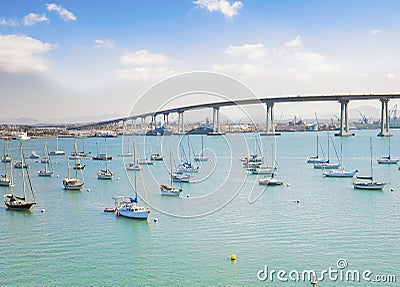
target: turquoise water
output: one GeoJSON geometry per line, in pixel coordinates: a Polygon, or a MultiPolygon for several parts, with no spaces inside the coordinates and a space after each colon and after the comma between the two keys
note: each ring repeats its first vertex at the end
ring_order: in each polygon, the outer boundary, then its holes
{"type": "MultiPolygon", "coordinates": [[[[116,217],[113,213],[103,213],[104,207],[113,205],[112,197],[118,195],[133,195],[134,172],[125,173],[124,160],[132,160],[117,156],[127,149],[128,137],[107,138],[107,152],[114,157],[108,166],[115,174],[113,181],[98,181],[96,171],[106,166],[104,162],[83,159],[85,187],[81,192],[67,192],[62,189],[62,179],[67,173],[67,157],[52,157],[55,174],[52,178],[40,178],[35,174],[43,165],[29,159],[31,177],[37,201],[36,207],[29,213],[9,211],[4,206],[0,208],[0,286],[251,286],[310,286],[309,282],[258,281],[257,272],[266,265],[271,269],[296,270],[312,269],[319,271],[330,267],[335,268],[338,259],[346,259],[350,269],[370,270],[377,274],[395,274],[399,282],[400,230],[400,172],[396,166],[373,165],[375,179],[387,182],[383,192],[353,190],[350,179],[322,178],[322,170],[315,170],[306,161],[308,157],[315,154],[315,133],[286,133],[279,137],[261,137],[270,162],[276,153],[278,176],[287,184],[279,187],[260,187],[257,176],[248,176],[238,159],[254,149],[254,135],[227,135],[223,137],[204,137],[204,144],[211,161],[202,164],[200,173],[194,176],[191,184],[182,184],[183,194],[180,198],[161,197],[158,187],[159,182],[169,184],[170,152],[173,156],[172,162],[177,164],[180,140],[187,151],[187,137],[169,136],[162,138],[129,137],[129,150],[135,141],[139,157],[161,150],[166,160],[146,168],[136,178],[141,204],[147,198],[152,210],[148,221],[139,221],[116,217]],[[229,260],[232,253],[237,255],[236,263],[229,260]]],[[[357,131],[357,136],[348,138],[334,138],[336,149],[343,143],[345,165],[347,169],[359,169],[362,175],[369,175],[369,137],[372,136],[374,158],[388,153],[388,138],[376,138],[377,131],[357,131]]],[[[33,139],[23,143],[26,157],[33,150],[43,154],[44,139],[33,139]]],[[[104,152],[104,138],[84,139],[85,149],[95,154],[97,141],[100,152],[104,152]]],[[[391,140],[392,156],[400,156],[400,131],[393,130],[394,136],[391,140]]],[[[333,282],[326,280],[317,286],[367,286],[363,283],[333,282]]],[[[69,152],[73,150],[73,139],[59,139],[59,148],[69,152]]],[[[197,154],[201,149],[201,136],[190,136],[190,145],[197,154]]],[[[11,145],[14,158],[17,158],[19,142],[13,141],[11,145]]],[[[326,133],[320,132],[319,136],[326,153],[326,133]]],[[[374,283],[378,286],[398,286],[399,283],[374,283]]],[[[49,139],[49,150],[55,149],[55,139],[49,139]]],[[[14,171],[16,185],[21,171],[14,171]]],[[[82,149],[82,140],[78,138],[78,150],[82,149]]],[[[1,196],[9,191],[5,188],[1,188],[1,196]]],[[[331,149],[331,160],[337,160],[331,149]]]]}

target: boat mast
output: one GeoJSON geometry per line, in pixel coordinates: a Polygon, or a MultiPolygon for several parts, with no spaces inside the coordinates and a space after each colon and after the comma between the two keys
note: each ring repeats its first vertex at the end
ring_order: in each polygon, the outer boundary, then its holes
{"type": "Polygon", "coordinates": [[[373,173],[372,158],[372,139],[370,136],[370,168],[371,178],[371,182],[373,182],[373,173]]]}
{"type": "Polygon", "coordinates": [[[7,175],[7,171],[6,173],[7,169],[7,165],[6,152],[6,143],[4,146],[4,159],[3,157],[4,165],[4,176],[6,179],[7,175]]]}
{"type": "MultiPolygon", "coordinates": [[[[30,178],[28,169],[27,167],[26,171],[29,184],[33,199],[34,203],[35,201],[35,197],[34,192],[30,178]]],[[[22,157],[24,161],[25,166],[26,164],[25,159],[22,149],[22,142],[21,145],[21,149],[22,157]]],[[[26,198],[26,194],[25,189],[24,187],[24,198],[26,198]]],[[[25,184],[24,182],[24,186],[25,188],[25,184]]]]}
{"type": "Polygon", "coordinates": [[[57,132],[56,141],[56,149],[58,152],[59,148],[58,135],[58,134],[57,132]]]}
{"type": "Polygon", "coordinates": [[[319,137],[317,134],[317,145],[316,152],[317,152],[316,155],[317,160],[319,157],[319,137]]]}
{"type": "Polygon", "coordinates": [[[69,160],[67,155],[67,160],[68,174],[68,181],[70,178],[70,165],[69,160]]]}
{"type": "Polygon", "coordinates": [[[329,152],[330,146],[329,144],[330,138],[329,132],[327,133],[328,137],[328,146],[327,144],[328,148],[328,161],[327,161],[329,164],[330,160],[330,150],[329,152]]]}
{"type": "Polygon", "coordinates": [[[78,169],[76,168],[77,166],[77,147],[76,138],[74,138],[74,151],[75,157],[74,155],[75,171],[76,180],[78,180],[78,169]]]}
{"type": "Polygon", "coordinates": [[[204,139],[202,134],[201,139],[202,140],[201,143],[202,143],[201,148],[201,157],[203,157],[204,141],[203,143],[204,139]]]}
{"type": "Polygon", "coordinates": [[[26,188],[25,179],[24,168],[25,170],[24,164],[25,164],[22,151],[22,144],[20,141],[20,154],[22,169],[22,181],[24,197],[23,198],[25,201],[26,197],[26,188]]]}
{"type": "Polygon", "coordinates": [[[105,153],[106,167],[106,172],[108,172],[108,162],[107,153],[107,149],[106,138],[105,141],[105,153]]]}
{"type": "Polygon", "coordinates": [[[389,154],[388,158],[390,159],[391,151],[391,147],[390,136],[389,139],[389,154]]]}
{"type": "Polygon", "coordinates": [[[173,178],[172,163],[172,149],[170,149],[170,174],[171,188],[173,188],[173,178]]]}

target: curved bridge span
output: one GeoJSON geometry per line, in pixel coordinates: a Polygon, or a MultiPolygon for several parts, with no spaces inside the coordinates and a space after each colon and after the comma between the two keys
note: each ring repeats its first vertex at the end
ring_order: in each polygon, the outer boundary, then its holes
{"type": "MultiPolygon", "coordinates": [[[[206,109],[213,109],[213,130],[216,134],[220,132],[219,115],[219,109],[224,107],[253,105],[260,104],[266,105],[266,135],[276,135],[275,131],[274,116],[273,108],[275,104],[284,103],[315,102],[336,102],[340,103],[340,129],[339,136],[349,136],[353,134],[349,132],[348,113],[348,105],[350,101],[379,100],[381,103],[381,124],[378,136],[390,136],[389,118],[388,107],[388,102],[392,99],[400,99],[400,94],[330,94],[326,95],[302,95],[278,97],[259,98],[232,100],[207,103],[197,104],[165,109],[149,112],[93,123],[76,126],[73,128],[95,128],[101,126],[116,125],[122,122],[125,123],[130,120],[133,122],[140,118],[144,122],[147,117],[151,117],[154,124],[156,121],[156,117],[162,115],[167,123],[169,114],[178,113],[178,133],[184,133],[183,127],[184,125],[183,116],[184,112],[206,109]]],[[[191,92],[187,94],[198,94],[202,92],[191,92]]]]}

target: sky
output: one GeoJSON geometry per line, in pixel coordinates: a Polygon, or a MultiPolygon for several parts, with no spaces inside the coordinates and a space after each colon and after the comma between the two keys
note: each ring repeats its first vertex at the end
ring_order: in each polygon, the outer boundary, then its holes
{"type": "MultiPolygon", "coordinates": [[[[30,117],[43,122],[69,118],[82,121],[98,116],[107,118],[128,114],[144,92],[160,81],[178,74],[196,71],[207,71],[225,74],[243,83],[259,97],[273,97],[304,94],[361,93],[400,93],[400,0],[306,1],[286,0],[274,1],[230,0],[160,1],[98,0],[62,1],[0,0],[0,119],[30,117]]],[[[294,104],[277,106],[275,114],[302,116],[315,113],[339,113],[339,104],[314,103],[298,107],[294,104]]],[[[349,108],[356,108],[366,102],[350,103],[349,108]]],[[[378,100],[367,103],[379,107],[378,100]]],[[[232,94],[226,97],[237,98],[241,96],[232,94]]],[[[397,103],[391,100],[390,107],[397,103]]]]}

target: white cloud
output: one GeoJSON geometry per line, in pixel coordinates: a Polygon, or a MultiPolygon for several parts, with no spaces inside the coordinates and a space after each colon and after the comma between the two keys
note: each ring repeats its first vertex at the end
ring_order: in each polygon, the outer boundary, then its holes
{"type": "Polygon", "coordinates": [[[212,70],[222,73],[232,74],[232,73],[236,74],[240,77],[251,78],[262,76],[265,72],[265,68],[259,65],[258,65],[243,63],[245,64],[225,64],[227,65],[216,64],[212,65],[212,70]]]}
{"type": "Polygon", "coordinates": [[[323,74],[333,74],[342,69],[342,65],[331,62],[324,56],[316,52],[306,51],[302,48],[301,37],[297,36],[288,42],[277,48],[272,47],[267,49],[262,43],[256,44],[245,44],[241,46],[229,46],[222,53],[238,59],[234,62],[231,61],[228,65],[218,64],[213,65],[212,69],[219,72],[222,72],[250,78],[253,77],[266,78],[271,77],[289,77],[299,81],[309,81],[323,74]]]}
{"type": "Polygon", "coordinates": [[[75,15],[73,13],[62,7],[61,6],[54,3],[49,3],[51,4],[46,4],[47,10],[50,11],[54,11],[58,12],[59,15],[62,20],[67,21],[76,21],[77,19],[75,15]]]}
{"type": "Polygon", "coordinates": [[[112,48],[113,46],[113,41],[111,40],[107,40],[97,39],[93,42],[95,43],[95,47],[98,48],[106,47],[107,48],[112,48]]]}
{"type": "Polygon", "coordinates": [[[294,39],[286,43],[285,44],[286,47],[294,47],[296,48],[301,47],[302,44],[301,39],[301,38],[298,34],[294,39]]]}
{"type": "Polygon", "coordinates": [[[221,12],[227,18],[231,18],[234,16],[238,14],[238,10],[242,8],[243,5],[241,1],[236,1],[231,4],[229,1],[225,0],[198,0],[193,2],[196,6],[200,8],[204,8],[211,12],[221,12]]]}
{"type": "Polygon", "coordinates": [[[400,72],[398,73],[389,73],[388,72],[387,77],[391,79],[396,79],[400,78],[400,72]]]}
{"type": "Polygon", "coordinates": [[[322,72],[332,72],[339,71],[342,67],[341,65],[328,63],[323,55],[313,52],[295,52],[295,53],[287,55],[287,59],[289,60],[289,68],[287,68],[286,72],[297,80],[306,81],[313,79],[316,75],[322,72]]]}
{"type": "Polygon", "coordinates": [[[17,27],[20,25],[18,20],[16,19],[12,19],[0,18],[0,25],[4,26],[8,26],[17,27]]]}
{"type": "Polygon", "coordinates": [[[29,13],[29,14],[23,17],[22,22],[23,22],[25,26],[32,26],[39,22],[48,21],[48,19],[45,14],[40,15],[40,14],[33,13],[29,13]]]}
{"type": "Polygon", "coordinates": [[[129,64],[139,66],[155,65],[159,65],[166,64],[173,61],[172,59],[167,57],[162,54],[158,53],[152,53],[146,50],[137,50],[139,51],[131,52],[125,52],[125,53],[120,59],[120,63],[125,64],[129,64]]]}
{"type": "Polygon", "coordinates": [[[176,75],[176,73],[172,67],[171,69],[171,64],[175,63],[175,60],[164,55],[160,53],[153,53],[149,51],[143,49],[132,52],[126,52],[121,56],[120,60],[120,64],[132,66],[131,68],[120,69],[116,71],[116,75],[121,78],[137,81],[152,80],[156,79],[157,80],[176,75]]]}
{"type": "Polygon", "coordinates": [[[9,34],[11,35],[0,35],[0,72],[14,73],[23,72],[40,72],[48,70],[48,61],[44,58],[36,55],[47,52],[55,48],[57,46],[51,44],[42,42],[39,40],[23,35],[9,34]]]}
{"type": "Polygon", "coordinates": [[[177,74],[176,72],[166,67],[133,67],[135,68],[127,69],[120,69],[116,71],[116,73],[117,77],[118,77],[130,80],[138,81],[142,81],[152,79],[163,79],[177,74]]]}
{"type": "Polygon", "coordinates": [[[373,31],[372,29],[370,33],[373,34],[378,34],[382,31],[379,29],[373,29],[373,31]]]}
{"type": "Polygon", "coordinates": [[[223,52],[223,53],[232,57],[245,57],[250,60],[258,60],[264,57],[266,52],[266,50],[263,44],[245,44],[241,46],[232,46],[232,45],[226,48],[223,52]]]}

